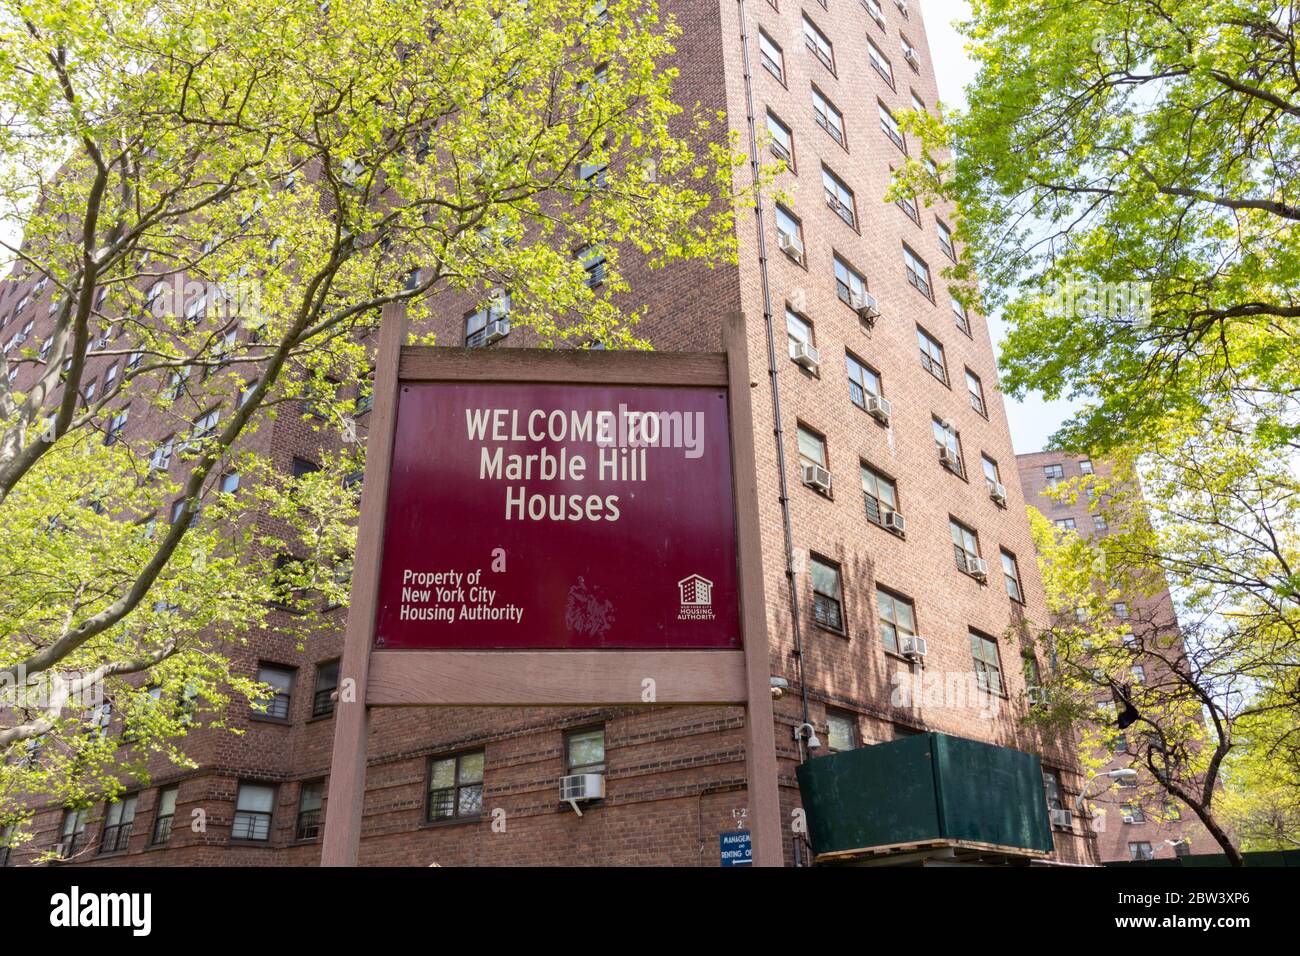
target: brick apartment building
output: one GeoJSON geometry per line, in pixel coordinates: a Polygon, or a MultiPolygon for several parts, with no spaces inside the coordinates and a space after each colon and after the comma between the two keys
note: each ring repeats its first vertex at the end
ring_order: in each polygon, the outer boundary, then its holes
{"type": "MultiPolygon", "coordinates": [[[[1148,772],[1139,768],[1140,777],[1127,786],[1122,783],[1103,788],[1096,784],[1089,788],[1088,799],[1105,811],[1105,825],[1096,825],[1098,854],[1103,862],[1169,858],[1176,855],[1217,854],[1223,851],[1192,813],[1171,800],[1160,800],[1154,805],[1135,798],[1136,793],[1149,790],[1148,772]]],[[[1107,516],[1090,508],[1087,494],[1072,503],[1053,499],[1044,493],[1056,484],[1095,474],[1101,481],[1113,477],[1109,462],[1049,451],[1016,456],[1024,498],[1063,530],[1075,531],[1085,537],[1108,534],[1107,516]]],[[[1117,619],[1131,621],[1131,627],[1157,629],[1163,636],[1178,632],[1177,615],[1167,587],[1153,595],[1128,595],[1111,608],[1117,619]]],[[[1129,751],[1129,741],[1137,735],[1133,731],[1116,733],[1104,770],[1141,765],[1129,751]]],[[[1162,663],[1154,658],[1135,666],[1134,680],[1158,680],[1162,663]]],[[[1181,652],[1181,637],[1174,646],[1181,652]]]]}
{"type": "MultiPolygon", "coordinates": [[[[1081,784],[1071,741],[1044,738],[1018,721],[1026,706],[1021,633],[1046,613],[987,326],[950,296],[940,272],[954,254],[950,208],[883,202],[891,170],[915,150],[894,125],[900,110],[935,107],[938,89],[916,0],[726,0],[667,2],[683,29],[678,55],[680,98],[724,112],[742,144],[757,141],[760,161],[788,160],[779,184],[792,201],[739,217],[739,265],[712,270],[692,263],[658,271],[630,269],[633,299],[650,307],[641,331],[661,350],[718,350],[722,315],[739,310],[747,316],[771,672],[790,686],[774,706],[783,820],[801,803],[794,771],[803,753],[795,728],[810,721],[826,753],[936,730],[1042,755],[1048,798],[1071,803],[1081,784]],[[968,675],[1000,703],[994,711],[966,702],[895,703],[896,683],[923,675],[968,675]],[[905,657],[913,636],[924,637],[928,654],[905,657]]],[[[743,711],[731,708],[379,709],[372,719],[361,856],[362,864],[625,864],[718,865],[718,834],[743,825],[745,806],[743,711]],[[606,796],[579,816],[558,799],[558,779],[576,770],[605,773],[606,796]],[[505,811],[505,832],[491,826],[496,809],[505,811]]],[[[232,651],[243,665],[284,689],[265,717],[234,707],[228,718],[246,735],[199,729],[185,743],[198,769],[155,765],[153,783],[114,809],[97,806],[81,817],[54,806],[38,815],[36,845],[47,849],[68,832],[82,833],[77,863],[295,865],[316,863],[333,731],[332,715],[343,610],[321,611],[319,634],[299,653],[286,639],[269,636],[232,651]],[[189,826],[199,808],[206,814],[205,833],[189,826]]],[[[323,438],[290,415],[253,437],[286,470],[317,455],[323,438]]],[[[0,286],[2,339],[36,319],[28,334],[40,338],[47,306],[29,278],[0,286]]],[[[433,328],[442,344],[481,344],[483,321],[467,307],[441,311],[433,328]]],[[[1095,861],[1091,836],[1078,821],[1055,832],[1057,861],[1095,861]]],[[[156,440],[175,428],[143,406],[127,426],[140,440],[156,440]]],[[[807,848],[786,829],[785,862],[807,861],[807,848]]],[[[528,346],[529,336],[518,329],[488,347],[528,346]]]]}

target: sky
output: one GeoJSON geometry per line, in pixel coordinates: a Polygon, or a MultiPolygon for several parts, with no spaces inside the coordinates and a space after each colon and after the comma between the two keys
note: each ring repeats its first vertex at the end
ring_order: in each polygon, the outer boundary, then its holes
{"type": "MultiPolygon", "coordinates": [[[[966,0],[921,0],[932,60],[935,64],[941,102],[948,106],[964,105],[963,87],[974,78],[975,68],[964,48],[965,41],[952,25],[968,17],[970,8],[966,0]]],[[[1018,403],[1006,396],[1006,408],[1015,451],[1020,454],[1042,450],[1050,436],[1071,413],[1071,403],[1064,401],[1049,402],[1037,395],[1031,395],[1018,403]]],[[[995,348],[999,347],[1006,330],[998,316],[990,316],[988,321],[995,348]]],[[[0,237],[7,241],[16,240],[12,223],[0,221],[0,237]]],[[[8,271],[8,263],[0,263],[0,275],[8,271]]]]}
{"type": "MultiPolygon", "coordinates": [[[[920,0],[930,48],[931,60],[935,65],[940,99],[945,106],[963,106],[965,102],[963,88],[975,77],[975,67],[965,49],[965,40],[952,25],[970,17],[970,8],[967,0],[920,0]]],[[[1019,403],[1004,395],[1014,449],[1019,454],[1043,450],[1050,437],[1071,414],[1074,404],[1067,401],[1047,401],[1041,395],[1031,394],[1019,403]]],[[[998,315],[987,317],[995,349],[999,349],[1007,329],[998,315]]]]}

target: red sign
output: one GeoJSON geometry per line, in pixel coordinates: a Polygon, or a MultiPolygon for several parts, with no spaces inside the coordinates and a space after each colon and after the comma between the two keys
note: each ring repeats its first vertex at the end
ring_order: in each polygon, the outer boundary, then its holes
{"type": "Polygon", "coordinates": [[[737,648],[741,645],[727,393],[717,388],[547,384],[409,383],[400,388],[380,579],[375,648],[445,649],[737,648]]]}

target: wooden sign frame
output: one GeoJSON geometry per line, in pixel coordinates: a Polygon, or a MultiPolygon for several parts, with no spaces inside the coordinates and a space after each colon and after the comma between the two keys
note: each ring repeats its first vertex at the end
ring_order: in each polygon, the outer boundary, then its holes
{"type": "Polygon", "coordinates": [[[340,697],[335,709],[335,733],[322,852],[322,866],[356,866],[362,826],[370,708],[388,706],[525,706],[644,705],[642,681],[649,676],[655,681],[654,705],[740,705],[746,707],[746,765],[749,821],[755,866],[782,866],[782,843],[764,589],[748,357],[743,314],[733,313],[723,317],[723,353],[675,353],[455,348],[406,346],[408,322],[404,303],[385,306],[381,324],[354,571],[339,677],[340,697]],[[398,398],[402,382],[518,382],[603,385],[704,386],[728,390],[742,636],[742,650],[377,650],[373,647],[398,398]]]}

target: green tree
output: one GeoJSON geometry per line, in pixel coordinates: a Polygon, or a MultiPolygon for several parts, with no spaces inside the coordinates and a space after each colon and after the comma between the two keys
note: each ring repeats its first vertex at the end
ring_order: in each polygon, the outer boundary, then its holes
{"type": "Polygon", "coordinates": [[[1216,429],[1190,425],[1140,454],[1116,453],[1112,478],[1091,477],[1060,486],[1055,493],[1070,501],[1087,494],[1095,511],[1106,516],[1109,532],[1091,541],[1058,529],[1036,512],[1031,516],[1053,623],[1041,637],[1055,664],[1049,683],[1050,706],[1036,710],[1033,719],[1062,724],[1076,721],[1082,729],[1085,760],[1109,761],[1116,729],[1115,689],[1127,693],[1140,716],[1129,732],[1127,753],[1153,787],[1191,809],[1235,863],[1241,860],[1232,830],[1244,816],[1239,807],[1251,779],[1284,778],[1300,744],[1300,581],[1294,569],[1300,554],[1300,514],[1294,506],[1300,486],[1286,455],[1265,456],[1232,440],[1242,427],[1222,408],[1225,424],[1216,429]],[[1168,584],[1177,604],[1178,618],[1158,608],[1144,613],[1136,596],[1158,596],[1168,584]],[[1113,605],[1126,600],[1134,611],[1128,619],[1115,617],[1113,605]]]}
{"type": "Polygon", "coordinates": [[[267,609],[345,602],[355,502],[343,478],[361,466],[355,410],[367,400],[371,336],[387,303],[404,302],[417,325],[448,294],[473,294],[549,344],[643,347],[625,302],[624,255],[660,268],[680,259],[733,260],[731,184],[738,157],[715,119],[674,101],[674,23],[650,0],[352,2],[192,0],[163,4],[133,0],[0,0],[0,214],[21,225],[23,245],[9,250],[20,275],[41,278],[42,296],[27,306],[50,330],[37,341],[15,343],[0,363],[0,679],[7,707],[0,723],[0,815],[9,821],[35,798],[76,806],[121,791],[123,773],[142,775],[150,753],[184,761],[180,740],[197,718],[220,724],[232,699],[263,700],[268,690],[231,666],[231,655],[252,629],[276,626],[302,638],[312,619],[275,623],[267,609]],[[335,447],[316,474],[278,477],[255,439],[270,420],[301,414],[335,447]],[[172,418],[176,437],[166,442],[134,435],[127,412],[172,418]],[[592,284],[584,267],[603,254],[605,282],[592,284]],[[88,693],[112,702],[111,733],[88,693]]]}
{"type": "Polygon", "coordinates": [[[1298,447],[1300,421],[1293,398],[1300,381],[1300,241],[1300,89],[1295,5],[1281,0],[1088,0],[1050,5],[1026,0],[973,0],[971,20],[962,26],[979,69],[965,108],[940,119],[909,116],[909,125],[933,155],[950,147],[955,158],[936,175],[921,161],[911,163],[903,178],[923,194],[943,193],[958,202],[968,261],[954,271],[972,298],[978,270],[987,307],[1003,306],[1011,329],[1002,354],[1004,386],[1014,395],[1030,391],[1082,399],[1082,410],[1058,437],[1068,447],[1098,451],[1158,435],[1167,419],[1201,418],[1207,391],[1265,411],[1251,437],[1270,447],[1298,447]]]}

